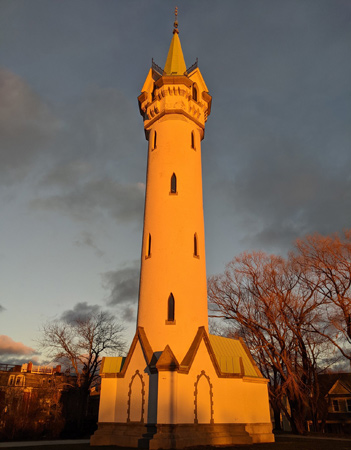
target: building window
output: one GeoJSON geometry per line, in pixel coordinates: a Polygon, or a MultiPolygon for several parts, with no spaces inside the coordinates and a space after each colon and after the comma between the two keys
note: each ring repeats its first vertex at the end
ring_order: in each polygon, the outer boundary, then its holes
{"type": "Polygon", "coordinates": [[[351,412],[351,399],[347,399],[346,402],[347,412],[351,412]]]}
{"type": "Polygon", "coordinates": [[[168,299],[168,307],[167,322],[175,322],[175,302],[173,294],[171,293],[168,299]]]}
{"type": "Polygon", "coordinates": [[[194,235],[194,254],[193,252],[194,257],[199,257],[198,250],[198,238],[196,232],[194,235]]]}
{"type": "Polygon", "coordinates": [[[193,130],[191,133],[191,148],[195,150],[195,134],[193,130]]]}
{"type": "Polygon", "coordinates": [[[151,234],[149,233],[147,241],[146,255],[146,259],[147,258],[151,257],[151,234]]]}
{"type": "Polygon", "coordinates": [[[9,386],[13,386],[15,381],[15,377],[16,376],[12,375],[9,377],[8,384],[9,386]]]}
{"type": "Polygon", "coordinates": [[[171,188],[170,193],[174,194],[177,193],[177,179],[175,174],[174,172],[171,178],[171,188]]]}
{"type": "Polygon", "coordinates": [[[24,384],[24,376],[17,376],[16,379],[15,385],[18,386],[23,386],[24,384]]]}
{"type": "Polygon", "coordinates": [[[340,411],[340,407],[339,402],[338,400],[332,400],[333,411],[335,412],[339,412],[340,411]]]}
{"type": "Polygon", "coordinates": [[[193,85],[192,94],[193,100],[197,102],[198,100],[198,91],[196,86],[195,84],[193,85]]]}
{"type": "Polygon", "coordinates": [[[158,132],[154,131],[153,138],[153,143],[152,148],[153,150],[157,148],[157,133],[158,132]]]}

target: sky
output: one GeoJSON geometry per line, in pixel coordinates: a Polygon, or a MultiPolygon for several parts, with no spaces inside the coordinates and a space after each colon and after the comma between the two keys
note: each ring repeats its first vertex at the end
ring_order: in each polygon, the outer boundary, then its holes
{"type": "Polygon", "coordinates": [[[135,331],[145,188],[147,146],[137,100],[153,58],[159,66],[164,66],[172,35],[175,5],[179,7],[180,38],[187,68],[197,60],[213,100],[202,147],[203,184],[207,271],[208,276],[222,272],[226,263],[243,251],[259,250],[285,255],[292,247],[295,239],[314,232],[329,234],[351,227],[351,2],[347,0],[188,0],[170,1],[64,0],[0,0],[0,363],[43,361],[37,345],[41,325],[58,318],[68,322],[78,315],[107,310],[124,324],[129,343],[135,331]]]}

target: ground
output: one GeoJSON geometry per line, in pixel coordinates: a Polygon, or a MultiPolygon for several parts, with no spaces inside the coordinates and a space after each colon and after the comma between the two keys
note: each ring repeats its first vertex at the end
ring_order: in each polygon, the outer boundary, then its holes
{"type": "MultiPolygon", "coordinates": [[[[277,435],[275,443],[263,444],[258,444],[246,446],[225,447],[226,450],[297,450],[351,450],[351,438],[335,437],[336,438],[326,437],[305,437],[277,435]]],[[[87,443],[80,443],[76,444],[72,443],[66,443],[60,440],[60,444],[55,444],[45,445],[43,441],[37,445],[34,443],[19,443],[18,447],[13,444],[15,443],[0,443],[0,449],[6,449],[24,447],[31,449],[48,450],[115,450],[118,448],[114,446],[100,446],[92,447],[87,443]]],[[[217,447],[195,447],[191,450],[212,450],[217,447]]],[[[120,448],[118,447],[119,450],[131,450],[120,448]]]]}

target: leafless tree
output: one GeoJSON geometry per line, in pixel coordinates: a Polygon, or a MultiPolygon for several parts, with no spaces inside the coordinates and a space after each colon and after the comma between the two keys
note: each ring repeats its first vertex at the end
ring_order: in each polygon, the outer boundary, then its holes
{"type": "Polygon", "coordinates": [[[351,354],[350,350],[351,340],[351,230],[346,230],[342,235],[336,234],[325,236],[318,234],[308,236],[296,242],[296,251],[294,256],[296,263],[300,265],[303,278],[305,285],[316,289],[326,305],[323,320],[319,322],[315,330],[328,340],[339,350],[341,354],[351,362],[351,354]]]}
{"type": "Polygon", "coordinates": [[[83,318],[76,319],[69,323],[61,320],[52,321],[43,325],[39,342],[41,349],[54,361],[65,363],[74,370],[76,377],[76,381],[80,402],[80,408],[79,415],[83,420],[86,409],[86,404],[89,394],[89,389],[97,378],[102,359],[102,356],[110,354],[117,355],[124,354],[125,346],[125,342],[123,337],[124,331],[124,327],[116,322],[115,318],[105,312],[100,312],[83,318]]]}
{"type": "Polygon", "coordinates": [[[300,284],[301,268],[293,259],[286,260],[280,257],[260,252],[240,255],[227,265],[224,274],[209,279],[209,299],[215,310],[215,315],[232,321],[235,333],[240,334],[246,341],[264,375],[270,379],[269,388],[273,408],[277,414],[282,409],[289,420],[294,431],[300,433],[304,431],[306,413],[311,401],[319,396],[317,379],[318,353],[325,341],[319,336],[317,340],[312,328],[320,319],[320,306],[323,299],[319,297],[315,285],[300,284]],[[286,407],[283,398],[288,398],[291,410],[286,407]]]}

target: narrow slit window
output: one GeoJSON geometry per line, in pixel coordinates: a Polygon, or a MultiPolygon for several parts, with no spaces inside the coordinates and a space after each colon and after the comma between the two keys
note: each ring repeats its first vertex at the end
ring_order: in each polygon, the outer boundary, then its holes
{"type": "Polygon", "coordinates": [[[174,322],[175,318],[175,302],[173,294],[171,293],[168,299],[168,308],[167,321],[170,322],[174,322]]]}
{"type": "Polygon", "coordinates": [[[175,174],[174,172],[171,178],[171,188],[170,192],[173,193],[177,193],[177,179],[175,174]]]}
{"type": "Polygon", "coordinates": [[[195,149],[195,134],[193,130],[191,133],[191,148],[194,149],[195,149]]]}
{"type": "Polygon", "coordinates": [[[193,100],[197,102],[198,100],[198,95],[197,88],[194,84],[193,87],[193,100]]]}
{"type": "Polygon", "coordinates": [[[194,256],[197,257],[199,256],[198,251],[198,240],[196,232],[194,235],[194,256]]]}
{"type": "Polygon", "coordinates": [[[158,132],[154,131],[153,140],[153,149],[156,149],[157,145],[157,133],[158,132]]]}
{"type": "Polygon", "coordinates": [[[149,232],[147,243],[147,247],[146,258],[151,257],[151,235],[149,232]]]}

